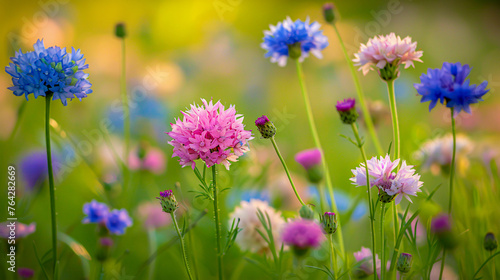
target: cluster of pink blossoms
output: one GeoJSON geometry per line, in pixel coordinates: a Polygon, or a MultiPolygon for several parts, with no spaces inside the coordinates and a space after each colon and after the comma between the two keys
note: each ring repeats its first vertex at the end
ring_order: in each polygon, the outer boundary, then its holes
{"type": "Polygon", "coordinates": [[[179,157],[179,163],[184,167],[189,165],[194,169],[196,165],[195,160],[200,159],[205,162],[206,166],[210,167],[216,164],[223,164],[228,170],[231,162],[237,161],[238,157],[249,151],[248,145],[248,141],[252,139],[251,131],[244,130],[243,119],[242,115],[236,113],[234,105],[230,107],[226,110],[219,100],[216,104],[202,99],[203,106],[191,105],[190,111],[182,112],[184,119],[177,119],[175,124],[171,124],[172,131],[167,134],[174,139],[167,143],[174,147],[172,157],[179,157]]]}
{"type": "MultiPolygon", "coordinates": [[[[420,175],[416,174],[412,166],[406,164],[406,161],[403,161],[399,170],[395,170],[399,164],[400,159],[397,159],[391,162],[389,155],[386,156],[379,159],[375,157],[367,161],[370,180],[370,187],[376,186],[380,189],[378,190],[386,193],[390,196],[396,195],[395,200],[396,204],[400,203],[403,197],[405,197],[411,202],[412,202],[409,196],[416,196],[417,192],[421,192],[420,188],[424,182],[420,181],[420,175]]],[[[354,185],[361,186],[366,186],[367,181],[364,163],[361,163],[360,167],[352,170],[354,177],[350,179],[354,185]]]]}
{"type": "Polygon", "coordinates": [[[405,68],[407,68],[414,65],[414,61],[423,62],[419,59],[423,55],[423,51],[416,51],[417,42],[412,42],[410,37],[406,37],[402,40],[400,36],[396,36],[393,32],[385,36],[376,36],[370,39],[369,40],[366,45],[362,44],[359,52],[353,55],[356,57],[353,60],[355,66],[360,66],[359,70],[361,70],[365,76],[371,69],[375,68],[383,69],[388,64],[405,64],[405,68]]]}

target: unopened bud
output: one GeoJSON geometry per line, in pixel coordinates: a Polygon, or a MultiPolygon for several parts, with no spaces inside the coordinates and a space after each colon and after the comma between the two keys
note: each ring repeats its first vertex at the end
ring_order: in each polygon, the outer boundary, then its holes
{"type": "Polygon", "coordinates": [[[321,216],[320,217],[320,221],[322,225],[323,230],[328,234],[332,234],[336,232],[337,228],[337,221],[336,214],[332,212],[326,212],[321,216]]]}
{"type": "Polygon", "coordinates": [[[172,190],[166,190],[162,192],[160,192],[160,197],[157,197],[160,201],[163,211],[170,214],[171,213],[175,212],[178,207],[178,203],[175,198],[173,194],[172,190]]]}
{"type": "Polygon", "coordinates": [[[411,270],[412,262],[412,255],[407,253],[401,253],[398,259],[397,264],[397,270],[403,273],[407,273],[411,270]]]}
{"type": "Polygon", "coordinates": [[[323,6],[323,13],[325,21],[331,24],[333,24],[336,18],[335,13],[335,7],[333,3],[325,3],[323,6]]]}
{"type": "Polygon", "coordinates": [[[313,220],[314,218],[314,213],[310,206],[306,205],[303,205],[299,211],[299,214],[301,218],[309,220],[313,220]]]}
{"type": "Polygon", "coordinates": [[[126,28],[124,23],[117,23],[115,27],[115,35],[119,38],[125,38],[126,36],[126,28]]]}
{"type": "Polygon", "coordinates": [[[493,251],[497,249],[498,245],[495,235],[491,232],[489,232],[485,235],[484,242],[484,248],[488,251],[493,251]]]}
{"type": "Polygon", "coordinates": [[[273,123],[269,120],[267,116],[264,115],[260,117],[254,122],[257,127],[263,138],[268,139],[272,137],[276,134],[276,128],[273,123]]]}
{"type": "Polygon", "coordinates": [[[344,124],[351,124],[355,122],[359,116],[355,108],[355,99],[349,98],[347,99],[342,100],[344,101],[338,101],[336,107],[341,119],[344,124]]]}

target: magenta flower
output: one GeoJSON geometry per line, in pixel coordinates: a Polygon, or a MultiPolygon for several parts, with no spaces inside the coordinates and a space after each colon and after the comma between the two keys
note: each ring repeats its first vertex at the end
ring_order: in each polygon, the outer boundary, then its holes
{"type": "Polygon", "coordinates": [[[228,170],[231,162],[237,161],[238,157],[249,151],[248,145],[248,141],[252,139],[251,131],[244,130],[243,119],[242,115],[236,114],[235,106],[231,106],[226,110],[219,100],[216,104],[202,99],[203,106],[191,105],[190,111],[182,112],[184,119],[177,119],[175,124],[171,124],[173,131],[166,133],[174,139],[168,143],[174,147],[173,157],[179,157],[179,162],[183,167],[190,166],[194,169],[196,165],[195,160],[200,159],[209,167],[218,164],[223,164],[228,170]]]}
{"type": "MultiPolygon", "coordinates": [[[[385,158],[381,157],[378,159],[374,157],[368,161],[368,168],[370,180],[370,187],[377,186],[379,190],[379,193],[384,192],[390,196],[395,196],[396,205],[400,203],[403,197],[407,198],[411,202],[412,202],[409,196],[416,196],[424,182],[419,181],[420,175],[416,174],[412,166],[406,164],[404,160],[398,172],[396,169],[399,164],[400,158],[392,162],[387,154],[385,158]]],[[[352,170],[354,177],[350,179],[355,186],[366,186],[366,173],[364,163],[361,163],[360,167],[352,170]]]]}
{"type": "Polygon", "coordinates": [[[342,101],[337,101],[337,103],[336,107],[337,111],[346,112],[354,108],[355,106],[355,99],[351,98],[347,98],[342,101]]]}
{"type": "Polygon", "coordinates": [[[17,270],[18,276],[24,279],[29,279],[33,277],[35,273],[33,269],[23,267],[19,267],[17,270]]]}
{"type": "Polygon", "coordinates": [[[136,150],[131,152],[128,159],[129,166],[131,170],[147,170],[155,174],[162,174],[165,170],[165,157],[162,151],[157,148],[152,147],[148,148],[144,151],[145,153],[141,158],[139,155],[139,151],[136,150]]]}
{"type": "Polygon", "coordinates": [[[302,249],[315,248],[319,247],[325,238],[322,230],[320,226],[316,223],[314,221],[302,219],[298,219],[290,222],[285,225],[283,232],[283,239],[284,243],[298,249],[302,249]]]}
{"type": "Polygon", "coordinates": [[[355,58],[353,60],[355,66],[360,66],[359,70],[362,70],[365,76],[370,70],[377,70],[380,75],[380,70],[386,67],[392,67],[397,68],[400,64],[404,64],[406,69],[414,65],[414,61],[423,62],[419,59],[423,55],[423,51],[416,51],[417,42],[412,42],[410,36],[403,39],[393,33],[388,34],[390,35],[374,37],[369,40],[366,45],[362,44],[358,53],[354,54],[355,58]]]}
{"type": "MultiPolygon", "coordinates": [[[[356,262],[360,262],[359,266],[358,266],[354,272],[354,273],[357,277],[361,278],[365,277],[374,273],[373,268],[373,256],[372,252],[369,248],[361,247],[361,250],[353,253],[355,258],[356,262]]],[[[381,261],[378,256],[377,254],[376,257],[376,266],[377,272],[380,271],[381,265],[381,261]]]]}
{"type": "Polygon", "coordinates": [[[295,160],[300,164],[307,170],[311,168],[320,164],[321,164],[322,155],[320,150],[316,148],[312,148],[314,149],[310,149],[302,151],[296,154],[295,159],[295,160]]]}
{"type": "Polygon", "coordinates": [[[448,232],[452,231],[451,230],[451,223],[448,215],[444,214],[442,214],[432,219],[431,226],[431,231],[436,234],[448,232]]]}
{"type": "Polygon", "coordinates": [[[35,232],[36,228],[36,223],[32,223],[28,225],[22,223],[15,221],[17,222],[6,222],[0,223],[0,237],[3,238],[7,239],[11,236],[11,232],[14,231],[15,233],[15,238],[22,238],[27,236],[35,232]]]}

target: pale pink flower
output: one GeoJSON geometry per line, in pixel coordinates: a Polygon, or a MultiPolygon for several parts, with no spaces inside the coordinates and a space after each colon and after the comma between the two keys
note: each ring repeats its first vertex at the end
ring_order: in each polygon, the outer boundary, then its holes
{"type": "MultiPolygon", "coordinates": [[[[406,198],[411,202],[412,202],[409,196],[416,196],[424,182],[419,181],[421,175],[415,174],[415,171],[411,165],[407,165],[405,160],[401,165],[400,170],[396,170],[400,160],[391,161],[388,154],[385,158],[381,157],[378,159],[375,157],[367,161],[370,180],[370,187],[377,186],[380,191],[384,191],[390,196],[396,195],[395,201],[398,205],[404,196],[406,198]]],[[[354,177],[350,179],[354,185],[361,186],[366,186],[366,172],[364,163],[360,163],[360,167],[352,170],[354,177]]]]}
{"type": "Polygon", "coordinates": [[[0,237],[3,238],[7,239],[12,236],[15,232],[15,238],[23,238],[31,234],[36,231],[36,223],[32,223],[28,225],[18,222],[7,221],[7,222],[0,223],[0,237]]]}
{"type": "Polygon", "coordinates": [[[160,228],[169,225],[171,222],[171,218],[169,214],[163,212],[161,205],[156,202],[144,202],[138,206],[138,214],[140,218],[143,222],[143,225],[146,230],[160,228]]]}
{"type": "MultiPolygon", "coordinates": [[[[372,252],[369,248],[361,247],[361,250],[353,253],[355,258],[356,262],[361,262],[355,271],[354,270],[355,275],[359,276],[360,278],[365,277],[374,273],[373,268],[373,256],[372,252]]],[[[376,266],[377,272],[380,271],[381,265],[381,260],[379,259],[378,254],[375,255],[376,259],[376,266]]]]}
{"type": "Polygon", "coordinates": [[[144,150],[145,153],[142,159],[139,155],[139,150],[137,149],[134,150],[129,154],[128,163],[131,170],[137,170],[141,169],[143,170],[147,170],[155,174],[160,174],[164,172],[165,168],[165,157],[163,153],[160,149],[153,147],[149,147],[144,150]]]}
{"type": "Polygon", "coordinates": [[[242,115],[236,113],[234,105],[226,109],[219,101],[214,104],[202,99],[203,106],[192,105],[188,111],[181,113],[184,115],[183,119],[177,119],[175,124],[171,124],[172,131],[167,134],[174,139],[168,143],[174,147],[173,157],[179,157],[179,162],[183,167],[190,166],[194,169],[196,165],[195,160],[200,159],[209,167],[218,164],[223,164],[228,170],[231,162],[237,161],[238,157],[249,151],[248,145],[248,141],[252,139],[251,131],[244,130],[243,119],[242,115]]]}
{"type": "Polygon", "coordinates": [[[359,70],[362,70],[364,75],[365,75],[371,70],[383,69],[388,64],[393,66],[397,66],[404,63],[406,69],[407,68],[414,65],[414,61],[423,62],[419,59],[423,55],[423,51],[416,51],[417,42],[412,42],[410,36],[403,39],[391,32],[389,35],[383,36],[379,35],[369,39],[366,45],[362,44],[358,53],[354,54],[355,58],[353,60],[355,66],[360,66],[359,70]]]}

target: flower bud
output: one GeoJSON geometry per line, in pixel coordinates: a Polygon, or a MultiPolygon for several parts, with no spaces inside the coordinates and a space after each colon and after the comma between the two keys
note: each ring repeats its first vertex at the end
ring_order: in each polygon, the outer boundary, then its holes
{"type": "Polygon", "coordinates": [[[295,159],[301,165],[306,169],[309,181],[317,185],[323,178],[323,170],[320,164],[322,159],[321,151],[316,148],[302,151],[296,154],[295,159]]]}
{"type": "Polygon", "coordinates": [[[126,28],[124,23],[117,23],[115,27],[115,36],[117,36],[119,38],[125,38],[126,36],[126,28]]]}
{"type": "Polygon", "coordinates": [[[309,220],[313,220],[314,218],[314,213],[310,206],[306,205],[303,205],[299,211],[299,214],[301,218],[309,220]]]}
{"type": "Polygon", "coordinates": [[[447,249],[451,249],[455,248],[458,242],[457,238],[455,234],[452,230],[451,223],[449,216],[445,214],[441,214],[434,218],[431,223],[431,231],[435,234],[439,241],[443,246],[443,247],[447,249]]]}
{"type": "Polygon", "coordinates": [[[276,128],[272,122],[267,118],[268,117],[264,115],[260,117],[255,121],[255,124],[264,139],[268,139],[272,137],[276,134],[276,128]]]}
{"type": "Polygon", "coordinates": [[[114,243],[113,239],[109,237],[102,237],[99,239],[99,243],[98,248],[96,254],[96,259],[102,262],[103,261],[105,261],[108,257],[110,253],[112,247],[114,243]]]}
{"type": "Polygon", "coordinates": [[[495,233],[489,232],[485,235],[484,242],[484,248],[488,251],[492,251],[496,250],[498,246],[496,238],[494,234],[495,233]]]}
{"type": "Polygon", "coordinates": [[[397,263],[397,270],[403,273],[407,273],[411,270],[412,262],[412,255],[407,253],[401,253],[399,256],[397,263]]]}
{"type": "Polygon", "coordinates": [[[336,19],[335,12],[335,7],[333,3],[325,3],[323,6],[323,14],[324,18],[327,23],[333,24],[336,19]]]}
{"type": "Polygon", "coordinates": [[[351,124],[355,122],[359,116],[355,108],[355,99],[349,98],[347,99],[342,100],[344,101],[338,101],[336,107],[341,119],[344,124],[351,124]]]}
{"type": "Polygon", "coordinates": [[[171,213],[175,212],[178,207],[178,203],[175,198],[173,194],[172,190],[166,190],[162,192],[160,192],[160,197],[157,197],[160,201],[163,211],[170,214],[171,213]]]}
{"type": "Polygon", "coordinates": [[[289,57],[293,59],[297,59],[301,57],[302,50],[301,49],[301,44],[300,42],[296,42],[298,43],[290,44],[288,45],[288,49],[289,57]]]}
{"type": "Polygon", "coordinates": [[[332,234],[336,232],[337,228],[337,221],[336,214],[332,212],[326,212],[321,216],[320,217],[320,221],[322,225],[323,230],[328,234],[332,234]]]}

